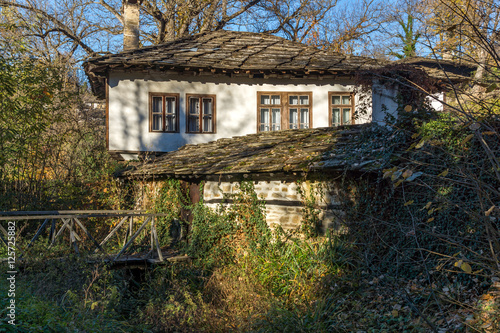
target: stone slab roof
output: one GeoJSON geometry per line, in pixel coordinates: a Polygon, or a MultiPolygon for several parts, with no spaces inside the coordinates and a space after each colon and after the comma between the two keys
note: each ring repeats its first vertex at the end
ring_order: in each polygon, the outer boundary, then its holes
{"type": "Polygon", "coordinates": [[[169,152],[156,159],[146,162],[137,162],[133,164],[126,170],[122,172],[117,176],[127,178],[147,179],[168,177],[187,178],[206,178],[210,176],[281,173],[292,174],[307,172],[317,172],[351,170],[376,171],[384,167],[385,163],[380,157],[383,153],[383,142],[379,145],[372,140],[368,139],[366,134],[372,132],[375,125],[366,124],[324,128],[287,130],[272,132],[264,132],[237,137],[220,139],[212,142],[193,145],[188,144],[175,151],[169,152]],[[369,146],[363,148],[368,142],[369,146]]]}
{"type": "Polygon", "coordinates": [[[168,70],[196,72],[205,71],[216,73],[273,73],[297,75],[322,74],[342,74],[374,67],[380,66],[380,62],[367,57],[347,56],[339,53],[327,52],[304,44],[268,34],[261,33],[241,32],[220,30],[177,39],[167,43],[90,59],[84,63],[84,68],[92,83],[94,89],[94,93],[103,92],[98,80],[104,78],[109,70],[116,69],[168,70]]]}
{"type": "Polygon", "coordinates": [[[394,64],[406,64],[420,69],[426,72],[431,77],[447,81],[465,81],[470,80],[471,73],[477,69],[477,65],[463,60],[448,60],[419,57],[412,57],[399,60],[394,62],[394,64]]]}

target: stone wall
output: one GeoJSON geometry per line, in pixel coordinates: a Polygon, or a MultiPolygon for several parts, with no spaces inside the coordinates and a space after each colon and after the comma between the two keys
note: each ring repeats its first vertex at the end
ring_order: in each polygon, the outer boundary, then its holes
{"type": "MultiPolygon", "coordinates": [[[[256,193],[260,199],[265,200],[266,216],[267,223],[271,227],[279,225],[286,230],[299,228],[304,218],[304,205],[307,198],[312,198],[311,202],[319,209],[319,217],[322,222],[322,229],[338,227],[338,219],[343,215],[340,207],[340,203],[338,195],[339,184],[335,181],[325,182],[315,182],[307,181],[298,183],[296,182],[274,180],[272,181],[258,181],[254,182],[254,188],[256,193]]],[[[239,182],[227,182],[207,181],[204,186],[203,193],[203,198],[206,205],[215,209],[220,204],[232,204],[231,195],[239,192],[239,182]]]]}

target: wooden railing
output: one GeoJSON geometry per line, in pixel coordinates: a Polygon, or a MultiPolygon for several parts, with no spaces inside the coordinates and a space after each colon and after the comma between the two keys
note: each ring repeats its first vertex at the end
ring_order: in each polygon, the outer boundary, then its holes
{"type": "MultiPolygon", "coordinates": [[[[50,225],[48,236],[48,250],[55,245],[58,239],[62,239],[66,235],[70,245],[78,255],[81,251],[80,246],[84,247],[88,254],[103,254],[112,262],[118,261],[134,242],[141,233],[149,232],[149,252],[139,258],[143,260],[148,259],[163,262],[164,258],[160,246],[156,225],[156,219],[168,215],[166,214],[149,213],[143,210],[74,210],[70,211],[36,211],[0,212],[0,239],[8,247],[12,245],[9,241],[9,231],[15,230],[16,250],[18,258],[29,257],[29,250],[50,225]],[[99,219],[114,218],[117,222],[103,239],[99,242],[89,231],[89,225],[85,226],[89,218],[99,219]],[[117,254],[106,253],[105,246],[113,237],[118,237],[119,229],[126,229],[123,242],[115,242],[114,252],[119,249],[117,254]],[[29,227],[31,223],[39,225],[32,237],[27,233],[22,234],[21,228],[29,227]],[[24,238],[31,238],[28,244],[24,238]],[[8,224],[16,227],[10,229],[8,224]],[[116,244],[122,244],[118,248],[116,244]],[[18,224],[24,222],[22,226],[18,224]]],[[[32,227],[27,229],[36,230],[32,227]]]]}

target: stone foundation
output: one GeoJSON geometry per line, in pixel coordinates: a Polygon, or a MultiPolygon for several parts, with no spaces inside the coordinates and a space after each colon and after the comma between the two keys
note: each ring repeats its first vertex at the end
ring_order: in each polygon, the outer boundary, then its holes
{"type": "MultiPolygon", "coordinates": [[[[275,180],[273,181],[258,181],[254,182],[254,189],[258,197],[265,201],[265,205],[266,221],[271,228],[279,224],[283,229],[288,230],[299,228],[304,217],[304,205],[307,198],[311,198],[311,191],[314,199],[314,207],[319,209],[319,217],[322,223],[322,229],[337,228],[339,220],[343,214],[340,208],[340,202],[338,198],[338,184],[334,182],[314,182],[306,181],[301,183],[280,181],[275,180]]],[[[203,198],[205,203],[208,207],[215,208],[221,204],[232,204],[231,196],[239,192],[239,182],[225,182],[207,181],[204,186],[203,193],[203,198]]]]}

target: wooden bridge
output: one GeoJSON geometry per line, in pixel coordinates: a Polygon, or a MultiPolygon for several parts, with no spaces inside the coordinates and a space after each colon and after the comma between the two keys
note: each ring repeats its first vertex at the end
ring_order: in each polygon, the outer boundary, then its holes
{"type": "Polygon", "coordinates": [[[166,216],[169,214],[153,213],[142,210],[69,210],[67,211],[34,211],[0,212],[0,238],[2,243],[16,255],[16,261],[30,259],[30,253],[37,244],[37,251],[47,251],[46,255],[51,254],[57,246],[65,243],[69,246],[68,250],[79,255],[85,253],[90,261],[102,261],[107,262],[114,266],[131,265],[158,264],[168,261],[180,261],[190,259],[186,256],[180,256],[173,250],[160,246],[156,223],[158,219],[166,216]],[[105,234],[97,232],[102,226],[105,220],[112,225],[111,231],[99,242],[97,234],[102,236],[105,234]],[[47,238],[42,238],[43,234],[47,234],[47,238]],[[89,231],[94,229],[94,235],[89,231]],[[131,250],[135,246],[137,251],[131,250]]]}

